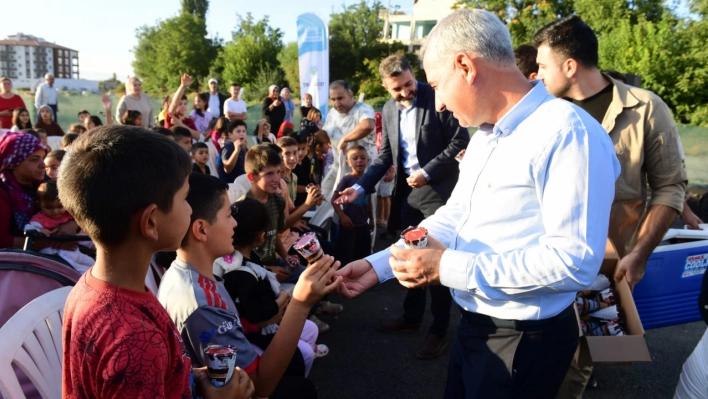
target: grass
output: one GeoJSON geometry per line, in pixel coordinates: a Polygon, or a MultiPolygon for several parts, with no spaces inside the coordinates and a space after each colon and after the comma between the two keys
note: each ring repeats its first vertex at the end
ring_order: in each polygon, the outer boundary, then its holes
{"type": "MultiPolygon", "coordinates": [[[[62,93],[59,100],[58,124],[66,131],[72,123],[78,123],[78,112],[83,109],[87,110],[93,115],[99,115],[103,122],[106,122],[100,95],[95,94],[83,95],[62,93]]],[[[248,106],[248,115],[246,120],[248,127],[249,135],[251,135],[261,117],[261,105],[259,103],[248,106]]],[[[162,107],[159,98],[152,98],[154,113],[156,117],[162,107]]],[[[294,113],[294,126],[299,127],[300,122],[299,109],[298,107],[294,113]]],[[[119,99],[112,95],[113,105],[113,115],[119,99]]],[[[33,100],[25,97],[24,99],[26,104],[33,108],[33,100]]],[[[35,121],[34,116],[31,120],[35,121]]]]}
{"type": "MultiPolygon", "coordinates": [[[[685,161],[690,185],[696,185],[703,186],[708,185],[708,127],[688,126],[679,126],[679,131],[686,157],[685,161]]],[[[101,115],[103,111],[100,94],[81,95],[62,93],[59,102],[59,123],[66,131],[71,123],[76,123],[78,111],[84,109],[95,115],[100,115],[105,123],[105,116],[101,115]]],[[[261,107],[258,103],[248,106],[247,122],[249,135],[253,134],[254,129],[261,116],[261,107]]],[[[161,108],[160,98],[153,98],[153,105],[156,115],[161,108]]],[[[293,121],[295,126],[299,128],[300,118],[297,107],[293,121]]],[[[32,106],[32,99],[24,98],[27,105],[32,106]]],[[[118,102],[118,98],[113,97],[114,109],[118,102]]]]}

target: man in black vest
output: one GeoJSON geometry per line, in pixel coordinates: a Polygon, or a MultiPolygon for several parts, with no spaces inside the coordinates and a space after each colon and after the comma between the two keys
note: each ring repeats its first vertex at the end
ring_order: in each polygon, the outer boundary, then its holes
{"type": "Polygon", "coordinates": [[[212,77],[208,82],[210,91],[205,93],[209,95],[208,107],[207,109],[211,114],[213,118],[218,118],[224,115],[224,102],[230,97],[227,95],[219,92],[218,81],[212,77]]]}
{"type": "MultiPolygon", "coordinates": [[[[375,192],[375,186],[393,165],[397,166],[395,191],[392,203],[392,213],[389,228],[414,226],[431,215],[448,200],[458,180],[459,165],[454,156],[467,147],[470,139],[468,131],[460,127],[457,121],[449,111],[436,112],[434,90],[428,85],[416,80],[409,62],[404,56],[395,54],[382,61],[379,70],[384,86],[392,97],[383,108],[383,125],[382,146],[379,155],[356,185],[342,192],[342,203],[353,202],[358,196],[375,192]]],[[[448,344],[447,329],[449,324],[451,300],[450,289],[441,285],[429,286],[431,294],[431,311],[434,319],[428,337],[416,354],[419,358],[426,359],[439,356],[448,344]]],[[[426,288],[410,289],[405,299],[403,316],[380,324],[379,331],[392,333],[408,331],[420,331],[426,302],[426,288]]]]}

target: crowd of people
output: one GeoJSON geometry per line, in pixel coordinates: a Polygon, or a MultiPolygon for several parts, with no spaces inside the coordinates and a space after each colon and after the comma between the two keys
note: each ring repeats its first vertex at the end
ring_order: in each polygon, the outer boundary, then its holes
{"type": "Polygon", "coordinates": [[[231,83],[228,95],[219,92],[219,81],[209,79],[209,91],[186,97],[193,78],[185,72],[175,92],[162,100],[163,109],[156,114],[139,78],[130,78],[114,112],[110,96],[101,98],[106,122],[82,109],[66,132],[56,123],[59,99],[50,74],[35,94],[36,123],[7,78],[0,78],[0,248],[23,248],[25,231],[34,230],[48,238],[35,240],[33,250],[56,255],[84,274],[67,299],[64,315],[63,395],[67,397],[132,396],[230,398],[316,398],[315,385],[307,378],[316,358],[328,355],[330,348],[316,341],[332,327],[317,316],[345,311],[330,295],[354,297],[381,282],[395,277],[408,289],[400,317],[380,323],[379,330],[388,334],[421,330],[429,291],[433,321],[415,356],[424,360],[441,356],[450,343],[447,332],[453,303],[463,316],[452,346],[445,398],[500,397],[580,398],[592,377],[592,368],[577,365],[578,327],[572,303],[597,275],[608,236],[621,256],[615,276],[633,286],[641,280],[646,260],[678,215],[695,228],[702,222],[683,201],[687,180],[678,130],[666,105],[656,94],[631,86],[598,68],[597,40],[591,28],[574,15],[539,29],[532,43],[513,50],[508,30],[493,13],[465,8],[437,23],[420,52],[428,83],[417,81],[408,59],[394,54],[381,61],[379,75],[391,97],[378,117],[371,106],[356,100],[347,80],[334,80],[328,88],[332,107],[324,121],[310,94],[303,94],[298,128],[292,124],[296,107],[289,89],[270,85],[249,144],[246,106],[239,83],[231,83]],[[214,387],[205,374],[207,346],[228,345],[237,348],[236,370],[226,386],[214,387]],[[427,228],[428,248],[411,250],[400,243],[372,255],[373,239],[394,237],[407,225],[427,228]],[[313,262],[294,248],[306,234],[316,237],[325,255],[313,262]],[[157,295],[145,290],[145,276],[151,263],[164,270],[157,295]],[[332,223],[312,223],[304,216],[314,209],[332,223]],[[91,237],[74,242],[52,242],[51,235],[91,237]],[[472,138],[466,127],[480,128],[472,138]]]}

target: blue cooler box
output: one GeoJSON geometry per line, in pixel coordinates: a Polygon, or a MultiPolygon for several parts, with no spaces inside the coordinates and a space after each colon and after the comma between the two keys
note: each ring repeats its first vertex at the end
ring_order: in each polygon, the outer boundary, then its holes
{"type": "Polygon", "coordinates": [[[635,287],[633,295],[644,329],[648,329],[674,325],[701,320],[698,308],[698,298],[704,273],[708,267],[708,230],[692,230],[670,229],[664,237],[664,239],[648,259],[644,277],[635,287]]]}

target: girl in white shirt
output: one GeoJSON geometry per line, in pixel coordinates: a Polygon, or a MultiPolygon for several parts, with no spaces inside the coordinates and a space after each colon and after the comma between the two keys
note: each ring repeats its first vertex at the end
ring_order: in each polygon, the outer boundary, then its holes
{"type": "Polygon", "coordinates": [[[13,125],[11,129],[12,132],[19,132],[24,129],[32,129],[32,126],[29,111],[25,108],[16,108],[13,112],[13,118],[12,116],[13,125]]]}

